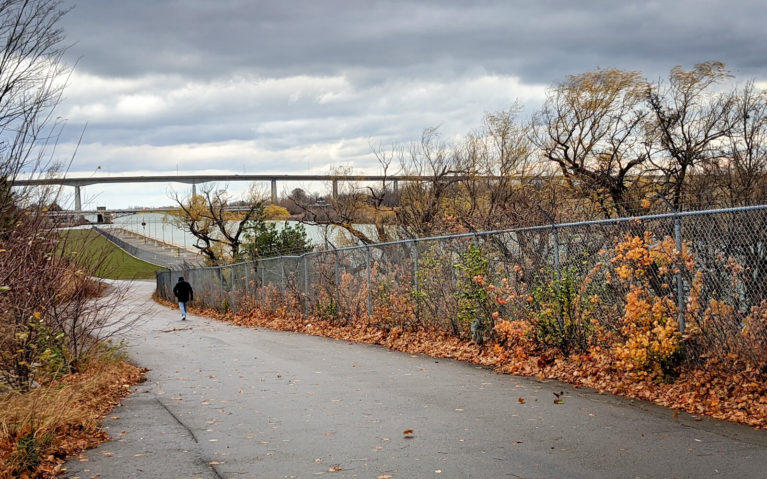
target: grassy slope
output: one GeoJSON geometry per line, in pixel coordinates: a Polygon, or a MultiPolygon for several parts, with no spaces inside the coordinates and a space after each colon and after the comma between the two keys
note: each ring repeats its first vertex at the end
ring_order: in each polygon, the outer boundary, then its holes
{"type": "Polygon", "coordinates": [[[155,279],[155,272],[163,268],[132,257],[97,233],[91,230],[69,230],[64,233],[64,250],[66,254],[79,255],[84,255],[87,261],[91,261],[94,266],[101,263],[96,276],[109,279],[155,279]]]}

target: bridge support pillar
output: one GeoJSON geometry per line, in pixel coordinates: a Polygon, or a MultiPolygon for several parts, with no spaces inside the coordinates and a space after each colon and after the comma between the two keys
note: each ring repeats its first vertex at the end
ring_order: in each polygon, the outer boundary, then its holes
{"type": "Polygon", "coordinates": [[[272,204],[276,204],[277,202],[277,180],[275,179],[271,179],[271,200],[272,204]]]}
{"type": "Polygon", "coordinates": [[[333,199],[337,199],[338,193],[338,180],[334,179],[333,181],[332,179],[332,197],[333,199]]]}
{"type": "Polygon", "coordinates": [[[393,180],[393,190],[395,194],[398,192],[398,180],[394,179],[396,180],[393,180]]]}
{"type": "Polygon", "coordinates": [[[75,191],[75,195],[74,199],[75,203],[74,207],[75,211],[82,211],[81,194],[81,188],[79,185],[75,185],[77,186],[74,186],[75,191]]]}
{"type": "Polygon", "coordinates": [[[193,198],[197,195],[196,190],[196,183],[192,183],[192,198],[193,198]]]}

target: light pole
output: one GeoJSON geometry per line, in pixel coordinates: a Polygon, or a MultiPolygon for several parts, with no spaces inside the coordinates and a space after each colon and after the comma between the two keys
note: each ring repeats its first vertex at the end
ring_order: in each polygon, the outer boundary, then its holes
{"type": "Polygon", "coordinates": [[[143,230],[144,242],[146,245],[146,223],[143,219],[141,223],[143,230]]]}

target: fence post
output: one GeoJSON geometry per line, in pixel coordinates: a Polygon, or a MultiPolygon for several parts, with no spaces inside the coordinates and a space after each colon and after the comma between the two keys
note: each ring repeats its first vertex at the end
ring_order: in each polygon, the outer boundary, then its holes
{"type": "Polygon", "coordinates": [[[259,260],[259,264],[261,273],[260,297],[262,310],[266,310],[265,293],[265,264],[263,260],[259,260]]]}
{"type": "Polygon", "coordinates": [[[249,272],[251,267],[251,263],[245,263],[245,269],[244,274],[245,284],[243,294],[243,300],[246,305],[246,310],[250,308],[251,303],[248,298],[249,276],[249,272]]]}
{"type": "Polygon", "coordinates": [[[558,235],[558,229],[556,226],[552,226],[553,233],[554,249],[554,265],[556,277],[558,280],[561,279],[560,256],[559,242],[558,235]]]}
{"type": "Polygon", "coordinates": [[[305,252],[303,255],[304,263],[303,265],[304,269],[304,316],[308,317],[309,313],[309,289],[308,266],[308,256],[305,252]]]}
{"type": "Polygon", "coordinates": [[[229,267],[231,272],[230,277],[230,308],[233,313],[236,312],[236,267],[233,265],[229,267]]]}
{"type": "MultiPolygon", "coordinates": [[[[555,224],[552,223],[554,254],[554,264],[556,283],[556,289],[558,293],[562,287],[560,265],[560,256],[558,234],[558,230],[555,224]]],[[[557,316],[558,325],[562,334],[565,332],[565,328],[562,308],[559,308],[559,312],[557,316]]]]}
{"type": "Polygon", "coordinates": [[[283,301],[285,299],[286,289],[286,276],[285,269],[284,256],[280,256],[281,268],[281,292],[283,301]]]}
{"type": "Polygon", "coordinates": [[[419,260],[417,243],[416,240],[413,240],[414,258],[413,266],[414,286],[414,290],[416,301],[416,319],[420,322],[420,301],[419,292],[418,269],[418,264],[419,260]]]}
{"type": "Polygon", "coordinates": [[[662,195],[659,196],[674,214],[674,226],[675,246],[678,253],[678,270],[676,274],[677,290],[678,324],[680,333],[684,333],[685,328],[684,307],[684,287],[682,274],[682,270],[684,263],[682,252],[682,229],[681,218],[678,211],[672,203],[662,195]]]}
{"type": "Polygon", "coordinates": [[[684,261],[682,253],[682,221],[680,216],[676,215],[674,219],[674,224],[676,248],[679,256],[679,261],[678,270],[676,274],[677,290],[678,320],[679,330],[683,335],[685,328],[684,305],[684,287],[682,273],[682,268],[684,264],[684,261]]]}
{"type": "MultiPolygon", "coordinates": [[[[538,205],[538,209],[544,214],[550,223],[553,232],[554,260],[555,279],[557,280],[555,284],[557,291],[558,292],[561,287],[560,255],[557,224],[553,217],[544,209],[538,205]]],[[[560,308],[557,318],[558,325],[561,333],[564,333],[564,319],[560,308]]]]}
{"type": "Polygon", "coordinates": [[[538,205],[538,209],[542,212],[549,222],[550,222],[553,234],[554,258],[554,266],[556,278],[558,281],[560,278],[560,256],[558,234],[557,224],[553,217],[544,209],[538,205]]]}
{"type": "Polygon", "coordinates": [[[334,287],[336,299],[336,313],[340,316],[341,312],[340,293],[340,280],[339,275],[338,252],[334,247],[334,287]]]}
{"type": "Polygon", "coordinates": [[[217,266],[211,273],[212,273],[216,284],[214,288],[213,284],[214,282],[210,280],[210,274],[207,275],[211,284],[211,287],[209,287],[210,295],[209,307],[216,309],[216,300],[217,292],[220,292],[221,286],[221,280],[221,267],[217,266]]]}
{"type": "Polygon", "coordinates": [[[366,253],[366,281],[367,297],[367,301],[366,305],[367,307],[367,313],[369,317],[372,315],[371,288],[371,255],[369,247],[366,243],[365,245],[366,253]]]}

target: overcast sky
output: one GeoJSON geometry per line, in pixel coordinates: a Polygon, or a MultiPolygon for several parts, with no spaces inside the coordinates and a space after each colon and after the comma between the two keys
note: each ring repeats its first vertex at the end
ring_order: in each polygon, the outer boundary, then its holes
{"type": "MultiPolygon", "coordinates": [[[[324,174],[341,165],[360,173],[379,173],[369,145],[408,142],[419,138],[423,128],[439,126],[441,134],[448,139],[468,133],[479,125],[484,113],[507,109],[517,100],[529,115],[541,104],[546,88],[572,74],[609,67],[642,71],[649,79],[661,78],[675,65],[686,67],[708,60],[724,61],[740,81],[767,80],[767,15],[762,1],[739,0],[621,1],[483,1],[249,0],[76,0],[62,22],[70,47],[67,61],[77,63],[58,113],[68,121],[58,155],[69,156],[86,123],[85,136],[70,168],[70,176],[191,173],[324,174]]],[[[171,186],[149,185],[89,186],[84,193],[85,206],[168,205],[171,186]]]]}

